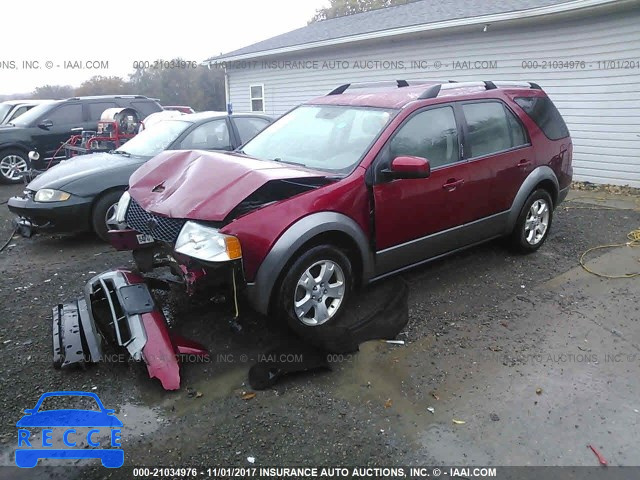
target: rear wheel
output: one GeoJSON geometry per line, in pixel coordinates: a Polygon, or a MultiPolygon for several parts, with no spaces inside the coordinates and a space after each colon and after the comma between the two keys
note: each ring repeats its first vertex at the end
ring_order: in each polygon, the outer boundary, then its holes
{"type": "Polygon", "coordinates": [[[277,293],[276,312],[279,316],[284,317],[291,328],[306,337],[312,336],[322,330],[328,329],[339,324],[351,294],[354,282],[351,262],[344,252],[332,245],[320,245],[311,248],[300,255],[288,269],[277,293]]]}
{"type": "Polygon", "coordinates": [[[524,253],[528,253],[538,250],[544,243],[549,233],[551,227],[553,216],[553,202],[549,193],[543,189],[538,189],[531,194],[526,201],[517,220],[511,236],[511,242],[514,248],[519,251],[524,253]]]}
{"type": "Polygon", "coordinates": [[[92,216],[92,223],[93,229],[97,236],[105,242],[109,242],[108,231],[112,228],[108,225],[114,220],[118,202],[123,192],[121,191],[110,191],[100,197],[94,205],[92,216]]]}
{"type": "Polygon", "coordinates": [[[28,157],[24,152],[14,149],[8,149],[0,152],[0,182],[14,184],[23,182],[22,176],[29,168],[30,165],[28,157]]]}

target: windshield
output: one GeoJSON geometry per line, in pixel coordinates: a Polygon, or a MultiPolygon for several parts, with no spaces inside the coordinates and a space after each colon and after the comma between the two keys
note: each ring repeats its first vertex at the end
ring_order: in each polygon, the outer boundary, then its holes
{"type": "Polygon", "coordinates": [[[243,153],[261,160],[274,160],[298,164],[314,169],[324,170],[337,173],[349,173],[359,162],[375,139],[395,114],[395,110],[371,108],[324,105],[306,105],[293,110],[268,127],[242,147],[243,153]]]}
{"type": "Polygon", "coordinates": [[[15,119],[12,123],[18,126],[29,126],[33,124],[40,116],[50,111],[55,102],[49,102],[35,106],[26,112],[15,119]]]}
{"type": "Polygon", "coordinates": [[[163,151],[183,133],[192,124],[191,122],[176,120],[164,120],[148,127],[126,143],[118,150],[135,156],[150,157],[154,156],[163,151]]]}
{"type": "Polygon", "coordinates": [[[0,122],[1,124],[9,112],[11,110],[12,106],[8,104],[0,104],[0,122]]]}

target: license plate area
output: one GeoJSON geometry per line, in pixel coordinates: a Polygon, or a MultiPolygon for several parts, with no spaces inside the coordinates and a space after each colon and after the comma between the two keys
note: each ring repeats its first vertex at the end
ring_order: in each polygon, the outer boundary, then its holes
{"type": "Polygon", "coordinates": [[[149,244],[154,242],[155,241],[153,237],[147,234],[137,234],[136,237],[139,245],[149,244]]]}

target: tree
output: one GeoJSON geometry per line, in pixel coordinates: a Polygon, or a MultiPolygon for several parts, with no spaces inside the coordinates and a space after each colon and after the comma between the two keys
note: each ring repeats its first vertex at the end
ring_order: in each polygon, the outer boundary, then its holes
{"type": "MultiPolygon", "coordinates": [[[[225,110],[224,77],[224,72],[218,69],[211,69],[201,66],[194,67],[186,66],[186,68],[138,68],[130,77],[129,84],[133,92],[160,99],[160,103],[166,105],[188,105],[199,111],[208,110],[225,110]]],[[[178,58],[173,60],[175,65],[185,64],[178,58]]]]}
{"type": "Polygon", "coordinates": [[[324,20],[360,13],[383,8],[410,3],[418,0],[330,0],[330,6],[317,10],[309,23],[313,23],[324,20]]]}
{"type": "Polygon", "coordinates": [[[75,96],[104,95],[127,94],[131,93],[131,85],[122,78],[115,76],[94,76],[80,85],[75,91],[75,96]]]}
{"type": "Polygon", "coordinates": [[[74,88],[69,85],[45,85],[40,87],[36,87],[31,96],[35,99],[52,99],[56,100],[60,99],[64,99],[74,96],[74,88]]]}

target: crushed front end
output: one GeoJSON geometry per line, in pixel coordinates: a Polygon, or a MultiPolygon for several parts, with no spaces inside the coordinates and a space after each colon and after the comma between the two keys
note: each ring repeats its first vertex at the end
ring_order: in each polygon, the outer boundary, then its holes
{"type": "Polygon", "coordinates": [[[105,350],[111,346],[124,348],[134,360],[145,362],[150,377],[159,379],[166,390],[175,390],[180,388],[180,375],[178,355],[184,353],[206,356],[207,352],[204,347],[171,333],[161,309],[157,305],[144,278],[129,270],[118,269],[104,272],[94,277],[86,284],[83,297],[73,302],[53,307],[53,358],[55,367],[64,367],[75,363],[98,362],[103,359],[105,350]]]}
{"type": "Polygon", "coordinates": [[[118,250],[131,250],[138,271],[148,273],[160,268],[167,267],[172,275],[172,279],[183,284],[188,294],[192,295],[198,291],[205,291],[208,295],[223,285],[232,287],[235,296],[239,287],[244,284],[241,247],[237,237],[220,233],[221,222],[200,222],[157,215],[144,209],[125,192],[118,205],[115,221],[120,228],[109,232],[111,244],[118,250]]]}

